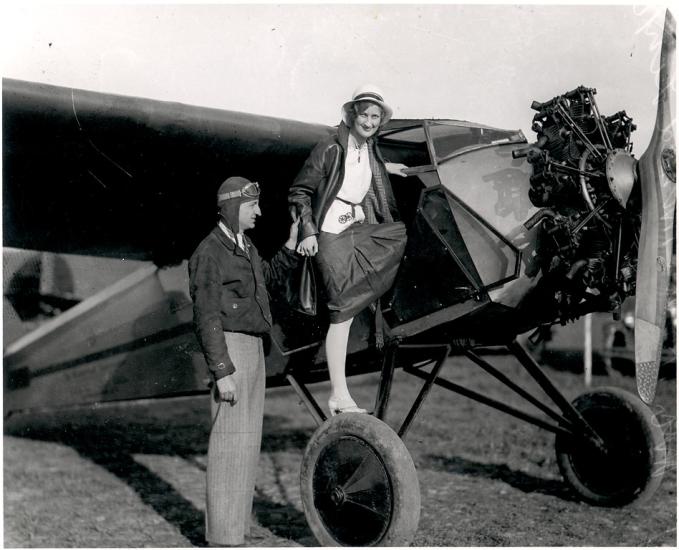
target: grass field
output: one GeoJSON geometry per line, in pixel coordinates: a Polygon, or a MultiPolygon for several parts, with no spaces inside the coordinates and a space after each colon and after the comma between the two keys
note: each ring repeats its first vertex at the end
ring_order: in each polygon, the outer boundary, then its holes
{"type": "MultiPolygon", "coordinates": [[[[179,547],[203,545],[204,529],[205,457],[209,424],[207,396],[203,396],[12,417],[4,426],[4,546],[13,547],[179,547]]],[[[414,544],[420,546],[672,546],[676,545],[676,380],[661,380],[653,408],[664,431],[668,447],[668,468],[657,494],[644,506],[607,509],[580,503],[562,481],[555,460],[553,434],[435,386],[404,440],[417,467],[422,499],[421,519],[414,544]]],[[[316,425],[290,389],[282,388],[267,392],[263,442],[254,508],[254,546],[317,546],[307,526],[300,501],[299,471],[303,450],[316,425]]],[[[477,367],[456,356],[449,359],[442,373],[448,379],[527,410],[532,408],[477,367]]],[[[388,421],[395,427],[406,414],[422,382],[398,370],[394,382],[388,421]]],[[[547,374],[570,400],[585,390],[582,374],[561,368],[544,367],[547,374]]],[[[373,404],[377,378],[374,374],[351,379],[354,396],[364,407],[373,404]]],[[[490,360],[514,380],[532,390],[536,387],[512,357],[494,356],[490,360]]],[[[593,386],[614,385],[635,391],[632,378],[594,375],[593,386]]],[[[322,404],[327,397],[327,383],[311,386],[322,404]]]]}

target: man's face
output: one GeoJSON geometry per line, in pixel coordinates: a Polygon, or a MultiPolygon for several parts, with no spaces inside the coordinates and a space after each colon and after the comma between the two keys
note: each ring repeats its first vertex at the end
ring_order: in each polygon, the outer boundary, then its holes
{"type": "Polygon", "coordinates": [[[378,130],[382,119],[380,107],[374,104],[368,104],[366,107],[360,110],[355,119],[352,128],[356,137],[367,139],[375,134],[378,130]]]}
{"type": "Polygon", "coordinates": [[[261,215],[258,199],[241,203],[239,211],[239,228],[240,232],[254,228],[256,222],[256,218],[261,215]]]}

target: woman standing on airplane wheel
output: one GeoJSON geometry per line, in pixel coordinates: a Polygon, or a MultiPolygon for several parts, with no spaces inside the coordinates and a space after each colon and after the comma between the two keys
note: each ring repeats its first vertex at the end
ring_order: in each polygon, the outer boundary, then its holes
{"type": "MultiPolygon", "coordinates": [[[[299,253],[306,256],[314,256],[327,294],[330,325],[325,342],[327,360],[332,388],[329,404],[331,416],[341,412],[367,412],[357,406],[348,390],[345,373],[346,350],[351,323],[358,313],[379,299],[392,285],[405,248],[406,228],[400,220],[388,174],[405,175],[405,165],[385,162],[375,142],[377,131],[392,117],[392,109],[384,102],[382,94],[375,86],[365,85],[356,90],[351,100],[342,105],[342,121],[335,133],[317,144],[290,188],[289,201],[301,219],[299,253]]],[[[376,303],[376,339],[381,339],[380,308],[376,303]]]]}

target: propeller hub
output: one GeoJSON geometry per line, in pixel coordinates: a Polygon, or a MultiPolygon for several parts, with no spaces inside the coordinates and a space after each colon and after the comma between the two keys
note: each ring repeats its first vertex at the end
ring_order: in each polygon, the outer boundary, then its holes
{"type": "Polygon", "coordinates": [[[615,149],[608,154],[606,160],[606,176],[611,193],[616,200],[625,208],[630,195],[636,178],[635,174],[636,160],[630,153],[622,149],[615,149]]]}

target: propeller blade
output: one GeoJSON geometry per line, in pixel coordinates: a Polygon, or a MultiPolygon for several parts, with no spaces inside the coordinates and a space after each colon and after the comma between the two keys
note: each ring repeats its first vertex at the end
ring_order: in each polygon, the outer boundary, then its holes
{"type": "Polygon", "coordinates": [[[675,73],[674,69],[676,42],[675,21],[668,9],[665,18],[660,64],[658,106],[655,126],[649,146],[640,159],[638,166],[642,197],[642,215],[636,283],[635,336],[635,361],[637,389],[642,400],[649,405],[654,399],[661,359],[673,243],[673,233],[676,190],[674,123],[675,93],[675,73]]]}

